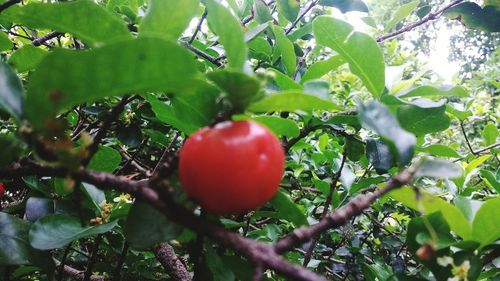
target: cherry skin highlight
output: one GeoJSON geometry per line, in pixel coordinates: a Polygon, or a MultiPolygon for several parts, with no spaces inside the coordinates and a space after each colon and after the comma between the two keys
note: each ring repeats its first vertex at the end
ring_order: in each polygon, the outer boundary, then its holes
{"type": "Polygon", "coordinates": [[[186,193],[196,201],[206,210],[212,213],[221,215],[240,214],[257,209],[269,200],[278,190],[284,170],[285,158],[283,149],[278,139],[266,127],[251,121],[227,121],[218,124],[211,128],[206,127],[199,130],[189,137],[181,149],[179,156],[179,175],[180,181],[186,193]]]}

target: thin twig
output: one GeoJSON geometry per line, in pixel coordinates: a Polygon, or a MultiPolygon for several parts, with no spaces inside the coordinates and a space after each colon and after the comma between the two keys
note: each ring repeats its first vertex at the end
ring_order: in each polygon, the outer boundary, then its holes
{"type": "Polygon", "coordinates": [[[195,39],[198,33],[201,29],[201,27],[207,15],[207,11],[206,8],[200,19],[192,36],[188,42],[189,45],[191,45],[195,39]]]}
{"type": "Polygon", "coordinates": [[[21,0],[11,0],[7,1],[0,5],[0,13],[6,9],[16,4],[21,2],[21,0]]]}
{"type": "Polygon", "coordinates": [[[470,142],[467,136],[463,122],[460,122],[460,125],[461,131],[465,139],[467,145],[470,151],[473,155],[477,155],[473,148],[472,147],[470,142]]]}
{"type": "Polygon", "coordinates": [[[302,19],[314,6],[318,4],[319,0],[313,0],[308,7],[302,11],[302,12],[292,24],[292,26],[287,29],[286,34],[288,35],[302,19]]]}
{"type": "Polygon", "coordinates": [[[39,46],[45,43],[45,42],[62,35],[64,35],[64,33],[58,32],[53,32],[46,34],[46,35],[39,38],[35,39],[32,41],[32,45],[37,46],[39,46]]]}
{"type": "Polygon", "coordinates": [[[92,251],[92,252],[88,261],[86,270],[85,271],[83,281],[90,281],[90,278],[92,274],[92,268],[96,261],[99,248],[100,244],[102,240],[102,234],[98,234],[100,235],[97,235],[94,241],[94,245],[92,251]]]}

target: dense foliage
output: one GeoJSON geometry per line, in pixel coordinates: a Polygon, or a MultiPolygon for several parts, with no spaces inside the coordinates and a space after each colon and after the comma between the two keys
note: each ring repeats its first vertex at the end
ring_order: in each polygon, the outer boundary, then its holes
{"type": "MultiPolygon", "coordinates": [[[[0,185],[7,193],[0,192],[0,280],[7,280],[293,280],[500,280],[500,184],[498,122],[500,5],[499,1],[456,1],[268,0],[81,0],[71,1],[9,0],[0,5],[0,185]],[[178,180],[178,153],[185,140],[198,129],[228,120],[251,120],[267,127],[279,138],[286,154],[285,172],[276,196],[257,210],[237,215],[218,216],[200,208],[183,190],[178,180]],[[434,41],[444,34],[437,30],[453,31],[450,58],[460,65],[456,76],[447,79],[429,68],[424,61],[434,41]]],[[[230,178],[246,174],[231,170],[230,178]]],[[[223,169],[214,162],[210,170],[223,169]]],[[[210,150],[211,158],[219,151],[210,150]]]]}

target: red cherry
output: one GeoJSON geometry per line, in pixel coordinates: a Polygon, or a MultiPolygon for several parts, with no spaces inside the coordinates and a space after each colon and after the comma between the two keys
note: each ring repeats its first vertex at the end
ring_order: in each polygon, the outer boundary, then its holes
{"type": "Polygon", "coordinates": [[[1,198],[5,195],[6,189],[4,183],[0,182],[0,198],[1,198]]]}
{"type": "Polygon", "coordinates": [[[270,199],[278,190],[284,170],[285,156],[280,142],[268,129],[261,125],[250,121],[227,121],[218,124],[212,128],[202,128],[189,137],[181,149],[179,157],[179,173],[180,181],[186,193],[194,199],[209,212],[222,215],[233,214],[239,214],[257,209],[270,199]]]}

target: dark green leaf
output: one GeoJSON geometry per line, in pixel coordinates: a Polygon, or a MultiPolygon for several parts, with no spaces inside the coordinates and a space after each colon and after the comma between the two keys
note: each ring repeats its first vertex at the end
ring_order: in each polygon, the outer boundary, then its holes
{"type": "Polygon", "coordinates": [[[422,136],[431,133],[443,131],[447,129],[450,125],[451,119],[445,114],[446,108],[444,105],[440,107],[432,108],[424,108],[412,105],[403,105],[398,108],[397,116],[402,128],[418,136],[422,136]]]}
{"type": "Polygon", "coordinates": [[[215,83],[227,96],[229,100],[236,110],[241,111],[245,109],[250,103],[256,99],[260,91],[260,81],[256,78],[248,75],[242,72],[231,70],[217,70],[207,74],[208,79],[215,83]]]}
{"type": "Polygon", "coordinates": [[[432,9],[430,5],[425,5],[418,9],[416,13],[419,18],[421,19],[423,18],[430,13],[432,9]]]}
{"type": "Polygon", "coordinates": [[[297,226],[308,225],[307,219],[303,212],[292,202],[288,195],[284,191],[280,190],[271,200],[270,202],[273,207],[279,213],[281,217],[293,223],[297,226]]]}
{"type": "Polygon", "coordinates": [[[51,199],[34,197],[30,197],[26,203],[25,216],[27,220],[33,222],[44,216],[54,213],[55,206],[55,202],[51,199]]]}
{"type": "Polygon", "coordinates": [[[19,72],[23,72],[35,69],[36,67],[41,61],[48,53],[40,48],[38,48],[32,45],[24,45],[13,53],[7,62],[11,65],[19,72]]]}
{"type": "Polygon", "coordinates": [[[5,51],[10,49],[15,46],[14,45],[5,32],[0,32],[0,51],[5,51]]]}
{"type": "Polygon", "coordinates": [[[329,73],[331,71],[337,69],[337,68],[345,63],[344,59],[340,56],[333,56],[326,60],[322,60],[317,62],[310,66],[306,72],[304,74],[301,79],[301,83],[303,83],[309,80],[312,80],[320,78],[325,75],[329,73]]]}
{"type": "Polygon", "coordinates": [[[281,93],[270,95],[255,103],[249,106],[249,110],[255,112],[289,111],[304,110],[304,111],[321,110],[326,110],[337,111],[342,109],[339,106],[328,100],[323,99],[313,95],[305,94],[299,91],[289,91],[281,93]]]}
{"type": "Polygon", "coordinates": [[[111,173],[118,167],[121,162],[122,158],[119,152],[114,149],[110,147],[105,146],[101,146],[91,159],[88,165],[89,169],[98,171],[107,172],[111,173]]]}
{"type": "Polygon", "coordinates": [[[383,55],[376,41],[368,35],[355,31],[353,26],[346,22],[341,20],[325,16],[320,16],[313,21],[313,30],[318,44],[329,47],[340,54],[349,64],[351,71],[361,79],[369,91],[375,96],[379,96],[385,88],[385,67],[383,55]]]}
{"type": "Polygon", "coordinates": [[[100,225],[82,227],[79,218],[68,215],[49,215],[40,219],[35,223],[34,223],[29,232],[29,239],[32,246],[37,249],[45,250],[61,248],[73,241],[85,237],[104,233],[109,231],[117,225],[118,221],[100,225]]]}
{"type": "Polygon", "coordinates": [[[0,107],[5,110],[14,117],[19,120],[23,117],[23,109],[24,97],[23,90],[21,82],[15,72],[4,62],[0,62],[0,107]]]}
{"type": "Polygon", "coordinates": [[[442,14],[446,17],[450,19],[454,19],[458,20],[463,24],[469,28],[479,30],[490,32],[500,32],[500,9],[495,6],[486,6],[482,9],[478,4],[471,2],[465,2],[454,6],[447,10],[442,14]]]}
{"type": "Polygon", "coordinates": [[[180,1],[176,0],[149,0],[148,9],[140,25],[140,36],[145,35],[152,35],[168,37],[172,39],[177,39],[187,27],[191,19],[197,12],[201,0],[184,0],[180,1]]]}
{"type": "Polygon", "coordinates": [[[394,164],[394,160],[389,147],[379,140],[372,139],[368,139],[366,147],[366,153],[371,164],[374,168],[379,174],[386,173],[394,164]]]}
{"type": "Polygon", "coordinates": [[[104,47],[84,52],[80,52],[58,49],[47,56],[39,65],[37,70],[31,78],[25,107],[26,115],[35,127],[40,127],[46,124],[50,118],[62,110],[83,102],[90,102],[104,97],[134,93],[141,93],[153,91],[162,91],[178,93],[191,91],[198,84],[194,81],[198,76],[198,71],[190,53],[175,43],[161,39],[141,38],[108,45],[104,47]],[[37,106],[41,104],[45,105],[43,107],[37,106]]]}
{"type": "Polygon", "coordinates": [[[231,12],[216,0],[207,0],[206,5],[208,13],[207,19],[211,27],[218,36],[221,43],[224,46],[230,67],[239,70],[241,70],[247,58],[247,48],[244,39],[244,33],[241,27],[239,20],[232,15],[231,12]]]}
{"type": "Polygon", "coordinates": [[[234,273],[230,269],[229,271],[220,256],[216,253],[214,249],[211,245],[207,244],[205,248],[205,260],[210,271],[212,275],[213,280],[222,281],[234,281],[235,279],[234,273]]]}
{"type": "Polygon", "coordinates": [[[146,249],[160,242],[167,242],[177,237],[180,233],[182,229],[177,225],[168,220],[165,215],[152,207],[144,203],[136,202],[130,210],[125,227],[125,233],[127,240],[131,245],[133,247],[137,249],[146,249]]]}
{"type": "Polygon", "coordinates": [[[136,124],[133,124],[129,125],[123,125],[116,128],[115,133],[116,137],[125,145],[131,147],[137,147],[142,142],[143,138],[142,132],[141,128],[137,125],[136,124]]]}
{"type": "Polygon", "coordinates": [[[94,185],[86,183],[82,183],[82,191],[83,193],[91,203],[93,208],[96,212],[100,213],[101,209],[101,203],[105,203],[106,199],[104,191],[101,190],[94,186],[94,185]]]}
{"type": "Polygon", "coordinates": [[[351,138],[346,138],[345,149],[348,159],[355,162],[360,160],[360,158],[364,155],[365,149],[364,145],[361,141],[351,138]]]}
{"type": "Polygon", "coordinates": [[[18,139],[11,135],[5,134],[0,134],[0,168],[8,165],[19,157],[23,150],[23,145],[18,139]]]}
{"type": "Polygon", "coordinates": [[[2,12],[1,17],[8,20],[33,28],[38,28],[53,29],[60,32],[66,32],[74,35],[84,42],[96,46],[122,39],[131,37],[125,23],[118,18],[114,16],[105,9],[92,1],[88,0],[76,0],[78,1],[51,3],[30,3],[24,6],[14,6],[2,12]]]}
{"type": "Polygon", "coordinates": [[[320,0],[319,3],[320,5],[333,7],[337,8],[343,13],[350,12],[348,11],[353,11],[368,12],[368,8],[364,2],[360,0],[320,0]]]}
{"type": "Polygon", "coordinates": [[[374,101],[370,101],[359,105],[359,115],[360,121],[365,128],[372,129],[384,139],[384,141],[388,142],[393,151],[398,155],[398,163],[403,166],[410,162],[413,156],[414,147],[416,142],[416,137],[401,128],[398,122],[384,105],[374,101]]]}

